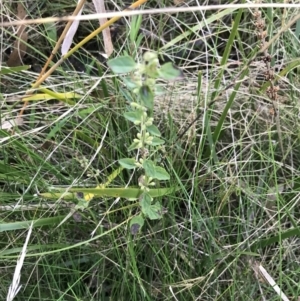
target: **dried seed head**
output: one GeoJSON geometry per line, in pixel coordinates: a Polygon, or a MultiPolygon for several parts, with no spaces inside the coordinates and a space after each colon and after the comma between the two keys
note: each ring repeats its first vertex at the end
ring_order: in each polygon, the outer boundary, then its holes
{"type": "Polygon", "coordinates": [[[265,80],[269,81],[267,80],[271,80],[271,81],[275,79],[275,73],[273,69],[271,67],[270,70],[269,70],[264,73],[265,79],[265,80]]]}
{"type": "Polygon", "coordinates": [[[261,16],[261,11],[257,10],[256,10],[253,15],[255,19],[259,19],[261,16]]]}
{"type": "Polygon", "coordinates": [[[264,63],[271,62],[272,59],[271,55],[268,54],[268,56],[267,54],[264,58],[263,56],[263,61],[264,63]]]}
{"type": "Polygon", "coordinates": [[[273,86],[275,87],[268,87],[266,91],[267,94],[269,98],[273,100],[277,100],[278,96],[279,87],[277,86],[273,86]]]}
{"type": "Polygon", "coordinates": [[[261,35],[263,39],[267,37],[267,31],[263,31],[262,33],[261,31],[261,35]]]}
{"type": "Polygon", "coordinates": [[[264,46],[264,42],[262,40],[259,45],[260,48],[263,48],[264,46]]]}
{"type": "Polygon", "coordinates": [[[265,23],[263,19],[259,19],[256,23],[255,21],[255,26],[256,28],[261,30],[265,28],[265,23]]]}
{"type": "Polygon", "coordinates": [[[266,38],[267,36],[267,31],[261,31],[257,32],[257,35],[258,39],[262,40],[266,38]]]}
{"type": "Polygon", "coordinates": [[[273,69],[271,68],[270,67],[269,74],[269,80],[274,80],[275,78],[275,73],[273,69]]]}

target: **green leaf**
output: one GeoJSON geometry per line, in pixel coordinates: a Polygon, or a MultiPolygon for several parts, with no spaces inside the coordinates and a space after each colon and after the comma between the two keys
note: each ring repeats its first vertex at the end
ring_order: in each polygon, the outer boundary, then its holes
{"type": "Polygon", "coordinates": [[[152,124],[152,125],[146,127],[147,131],[152,135],[157,136],[161,136],[161,134],[159,130],[156,126],[152,124]]]}
{"type": "MultiPolygon", "coordinates": [[[[210,132],[207,133],[207,136],[209,140],[209,146],[203,156],[205,158],[212,157],[215,162],[219,161],[216,153],[215,147],[218,143],[218,141],[222,135],[223,131],[224,123],[226,121],[227,115],[233,104],[235,100],[243,79],[249,72],[249,68],[248,67],[242,70],[238,78],[231,94],[227,102],[226,101],[226,106],[222,109],[222,113],[215,128],[212,137],[210,132]]],[[[235,18],[231,32],[225,48],[221,62],[221,66],[224,68],[220,68],[220,74],[215,78],[214,87],[214,91],[211,96],[211,101],[214,101],[220,94],[220,88],[225,70],[226,70],[226,65],[230,56],[231,50],[234,45],[235,41],[235,37],[238,31],[239,26],[242,14],[242,10],[239,10],[235,18]]],[[[210,126],[206,130],[210,131],[210,126]]]]}
{"type": "Polygon", "coordinates": [[[300,21],[299,19],[296,23],[296,27],[295,32],[296,37],[299,38],[300,34],[300,21]]]}
{"type": "Polygon", "coordinates": [[[265,239],[261,239],[255,242],[251,247],[251,251],[256,251],[256,250],[264,248],[273,244],[279,243],[283,244],[283,240],[293,237],[293,236],[300,237],[300,232],[299,228],[292,228],[285,231],[281,231],[277,234],[269,237],[265,239]]]}
{"type": "Polygon", "coordinates": [[[162,205],[157,202],[154,204],[149,206],[147,209],[146,213],[144,213],[145,215],[149,217],[150,220],[154,220],[161,219],[162,215],[162,205]]]}
{"type": "Polygon", "coordinates": [[[157,166],[155,168],[155,177],[153,177],[159,180],[168,180],[170,179],[170,175],[168,173],[163,167],[157,166]]]}
{"type": "Polygon", "coordinates": [[[143,167],[147,176],[150,177],[160,180],[169,180],[170,178],[170,176],[164,168],[159,166],[156,166],[153,161],[149,160],[144,160],[143,163],[143,167]]]}
{"type": "Polygon", "coordinates": [[[129,77],[125,77],[124,76],[123,81],[128,88],[128,89],[132,90],[140,86],[140,84],[136,81],[133,80],[129,77]]]}
{"type": "Polygon", "coordinates": [[[156,170],[155,172],[156,168],[156,167],[153,161],[149,160],[144,160],[142,165],[144,169],[147,176],[150,177],[155,178],[156,170]]]}
{"type": "Polygon", "coordinates": [[[242,13],[243,15],[243,11],[241,8],[236,15],[234,20],[233,25],[230,31],[230,35],[227,41],[223,54],[221,61],[221,65],[219,70],[220,72],[219,73],[214,80],[214,91],[211,96],[211,100],[214,100],[218,93],[222,82],[223,82],[223,75],[227,68],[226,68],[231,52],[231,50],[234,46],[236,42],[236,35],[237,35],[241,19],[242,13]]]}
{"type": "Polygon", "coordinates": [[[140,231],[144,224],[144,218],[140,215],[133,217],[130,222],[130,231],[132,235],[136,235],[140,231]]]}
{"type": "Polygon", "coordinates": [[[47,41],[48,40],[51,44],[53,47],[57,41],[57,30],[56,26],[54,22],[50,22],[52,23],[45,23],[43,24],[48,37],[47,41]]]}
{"type": "Polygon", "coordinates": [[[118,57],[108,61],[107,63],[110,68],[111,68],[113,72],[119,74],[124,73],[128,73],[133,71],[136,69],[137,65],[131,56],[121,56],[119,57],[118,57]]]}
{"type": "Polygon", "coordinates": [[[142,212],[146,215],[148,214],[146,213],[150,210],[152,199],[153,199],[150,195],[149,193],[145,192],[141,195],[140,199],[140,203],[142,212]]]}
{"type": "Polygon", "coordinates": [[[160,77],[166,80],[173,80],[184,77],[182,71],[174,67],[172,63],[170,62],[167,63],[161,66],[162,67],[158,70],[159,76],[160,77]]]}
{"type": "Polygon", "coordinates": [[[135,165],[136,161],[135,159],[129,158],[123,158],[125,159],[120,159],[119,162],[119,164],[123,167],[127,169],[134,169],[138,166],[135,165]]]}
{"type": "Polygon", "coordinates": [[[88,208],[88,207],[90,203],[90,202],[84,199],[79,199],[78,202],[75,207],[76,210],[83,210],[87,208],[88,208]]]}
{"type": "Polygon", "coordinates": [[[13,167],[12,165],[5,164],[5,162],[1,160],[0,163],[0,180],[11,181],[15,181],[23,183],[28,183],[30,182],[30,178],[25,174],[27,173],[23,171],[13,167]]]}
{"type": "MultiPolygon", "coordinates": [[[[75,200],[78,199],[77,193],[80,192],[84,194],[94,194],[95,197],[115,197],[115,198],[119,197],[129,199],[135,199],[139,197],[144,191],[139,188],[100,188],[102,187],[96,188],[85,188],[81,187],[79,188],[71,188],[67,191],[64,189],[59,192],[50,192],[42,193],[38,194],[39,197],[49,199],[59,199],[59,198],[75,200]]],[[[152,197],[159,197],[171,194],[181,189],[179,187],[168,187],[164,188],[149,189],[148,194],[152,197]]]]}
{"type": "Polygon", "coordinates": [[[139,95],[142,105],[150,109],[153,109],[154,103],[154,95],[152,91],[148,85],[143,85],[139,90],[139,95]]]}
{"type": "Polygon", "coordinates": [[[165,143],[165,141],[159,138],[155,137],[154,136],[151,144],[151,145],[156,146],[161,145],[165,143]]]}
{"type": "Polygon", "coordinates": [[[131,43],[136,43],[137,36],[138,36],[142,20],[142,15],[138,15],[136,16],[132,16],[131,23],[129,29],[130,27],[130,35],[129,33],[131,43]]]}
{"type": "Polygon", "coordinates": [[[5,67],[1,66],[0,69],[0,75],[3,75],[11,73],[18,72],[25,70],[27,70],[32,66],[28,65],[23,65],[25,66],[9,67],[5,67]]]}
{"type": "Polygon", "coordinates": [[[142,118],[143,112],[140,110],[135,110],[137,111],[126,112],[124,113],[124,117],[128,120],[132,122],[140,121],[139,122],[143,119],[142,118]]]}
{"type": "Polygon", "coordinates": [[[65,216],[55,216],[57,217],[43,218],[38,218],[35,220],[20,221],[8,223],[3,222],[3,220],[0,224],[0,232],[18,230],[28,229],[33,221],[33,228],[38,227],[50,225],[52,227],[57,224],[65,218],[65,216]]]}
{"type": "Polygon", "coordinates": [[[140,148],[139,147],[139,142],[134,142],[129,146],[128,151],[132,151],[132,150],[140,148]]]}

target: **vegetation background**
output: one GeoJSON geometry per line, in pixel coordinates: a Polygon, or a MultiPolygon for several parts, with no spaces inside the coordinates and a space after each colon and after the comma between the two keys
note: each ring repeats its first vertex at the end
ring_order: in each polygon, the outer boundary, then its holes
{"type": "MultiPolygon", "coordinates": [[[[133,95],[108,68],[101,33],[91,40],[59,67],[42,85],[43,89],[30,98],[23,113],[25,94],[36,80],[66,24],[61,21],[50,23],[0,27],[1,88],[0,171],[0,298],[4,300],[249,300],[299,300],[299,189],[300,185],[299,134],[299,8],[232,8],[225,5],[238,3],[221,1],[223,8],[184,12],[184,8],[200,6],[199,1],[148,0],[142,9],[183,8],[181,13],[142,14],[140,25],[137,17],[124,17],[110,27],[114,49],[113,57],[128,54],[139,62],[145,50],[157,51],[161,62],[172,62],[184,73],[184,79],[164,83],[167,93],[155,98],[154,118],[165,140],[164,149],[159,152],[160,163],[171,176],[170,185],[181,189],[156,199],[164,208],[162,218],[155,221],[147,220],[140,233],[132,236],[129,226],[130,219],[138,213],[138,202],[116,197],[88,197],[71,200],[62,196],[73,188],[88,189],[106,183],[112,173],[118,171],[108,186],[114,188],[137,186],[139,173],[123,170],[119,172],[118,159],[132,156],[128,149],[136,133],[135,128],[123,116],[133,95]],[[18,293],[8,293],[9,286],[23,285],[18,293]],[[58,197],[51,193],[59,188],[65,191],[58,197]],[[20,254],[25,244],[26,256],[18,262],[20,254]],[[17,267],[21,268],[19,280],[13,276],[17,267]]],[[[1,23],[24,18],[30,19],[71,15],[77,1],[24,1],[1,1],[1,23]]],[[[99,26],[98,20],[81,21],[74,40],[76,44],[99,26]]],[[[106,1],[106,11],[119,11],[130,5],[129,1],[106,1]]],[[[87,1],[82,14],[95,13],[93,4],[87,1]]],[[[219,1],[205,1],[202,6],[219,4],[219,1]]],[[[52,62],[60,58],[58,53],[52,62]]]]}

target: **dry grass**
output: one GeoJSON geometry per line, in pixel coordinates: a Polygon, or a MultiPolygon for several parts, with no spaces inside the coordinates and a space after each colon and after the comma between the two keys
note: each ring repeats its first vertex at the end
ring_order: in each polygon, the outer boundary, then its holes
{"type": "MultiPolygon", "coordinates": [[[[298,39],[293,28],[278,37],[270,49],[280,89],[276,103],[278,107],[283,152],[279,145],[278,125],[273,105],[264,88],[265,65],[259,55],[251,62],[257,40],[251,10],[245,10],[232,44],[232,48],[224,66],[222,62],[238,10],[212,21],[215,11],[174,14],[144,15],[140,30],[145,35],[138,48],[129,38],[130,17],[116,24],[117,35],[114,43],[119,55],[125,50],[139,59],[143,51],[160,49],[162,60],[171,60],[182,69],[185,75],[184,80],[165,84],[167,94],[155,98],[155,118],[166,140],[165,152],[161,152],[161,162],[169,171],[175,184],[181,187],[181,191],[160,200],[166,210],[162,220],[155,222],[147,221],[144,232],[132,238],[124,222],[136,212],[132,202],[111,198],[94,199],[85,210],[79,211],[59,228],[54,228],[74,208],[74,204],[66,200],[62,203],[34,197],[36,193],[46,191],[57,185],[69,188],[80,186],[95,186],[106,181],[108,175],[118,167],[117,160],[128,155],[127,147],[135,134],[134,128],[124,120],[123,115],[131,95],[118,78],[112,76],[102,60],[92,74],[77,74],[66,64],[45,80],[44,87],[56,92],[74,91],[82,96],[72,105],[58,100],[29,102],[21,126],[0,131],[0,178],[1,182],[0,231],[1,235],[0,266],[4,271],[0,287],[0,296],[5,300],[17,260],[27,234],[23,222],[51,220],[48,225],[38,224],[33,228],[21,274],[22,289],[15,300],[172,300],[285,300],[274,291],[272,279],[291,301],[299,298],[298,238],[299,202],[299,81],[296,68],[298,39]],[[237,76],[249,65],[249,73],[241,79],[237,76]],[[260,273],[265,269],[271,277],[267,281],[260,273]],[[81,164],[86,157],[87,163],[85,167],[81,164]],[[103,139],[104,147],[98,147],[103,139]]],[[[1,76],[1,123],[15,119],[23,103],[20,98],[35,80],[38,73],[27,70],[1,76]]],[[[23,62],[42,66],[53,45],[49,37],[52,31],[40,25],[30,25],[27,29],[30,41],[23,62]]],[[[270,38],[275,36],[299,11],[275,9],[263,10],[270,38]]],[[[35,4],[39,9],[27,6],[29,17],[63,15],[71,12],[75,3],[63,2],[58,3],[43,2],[35,4]]],[[[13,28],[1,28],[1,65],[8,59],[3,53],[13,44],[13,32],[17,29],[13,28]]],[[[138,175],[124,172],[111,183],[114,188],[135,185],[138,175]]],[[[82,52],[88,60],[99,55],[102,45],[101,37],[97,36],[82,52]]],[[[1,8],[2,21],[16,19],[14,3],[6,2],[1,8]]],[[[97,26],[96,22],[83,22],[78,36],[84,36],[97,26]]],[[[147,5],[154,8],[173,5],[173,1],[149,1],[147,5]]],[[[78,65],[85,66],[85,58],[76,54],[78,65]]],[[[197,5],[197,1],[184,1],[185,7],[197,5]]],[[[93,9],[86,5],[85,12],[90,13],[93,9]]],[[[109,9],[118,10],[111,1],[109,9]]],[[[127,6],[124,2],[118,1],[118,6],[127,6]]],[[[54,29],[61,31],[61,22],[54,29]]]]}

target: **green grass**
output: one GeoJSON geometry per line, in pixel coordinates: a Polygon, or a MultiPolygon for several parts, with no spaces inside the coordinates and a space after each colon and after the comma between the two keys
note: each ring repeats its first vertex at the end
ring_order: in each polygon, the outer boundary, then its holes
{"type": "MultiPolygon", "coordinates": [[[[77,188],[85,192],[107,182],[110,175],[119,168],[118,159],[132,157],[135,153],[126,151],[136,134],[136,129],[123,116],[133,95],[123,85],[121,79],[114,76],[96,53],[102,46],[101,33],[76,56],[81,64],[95,57],[100,60],[92,73],[79,74],[62,65],[42,86],[59,93],[73,91],[83,96],[72,105],[55,100],[30,101],[19,126],[0,130],[0,299],[5,300],[32,221],[33,225],[21,271],[20,283],[22,288],[13,300],[263,300],[284,300],[267,281],[258,275],[258,266],[262,265],[290,300],[299,298],[299,192],[300,166],[298,66],[298,38],[294,33],[297,29],[296,25],[279,37],[270,48],[276,75],[283,77],[278,99],[281,139],[262,77],[264,65],[256,47],[257,39],[250,11],[226,9],[218,12],[201,12],[143,16],[140,28],[152,34],[140,40],[135,27],[130,29],[130,18],[117,24],[120,38],[114,41],[116,56],[128,52],[138,61],[145,50],[155,50],[166,60],[171,60],[181,68],[186,76],[184,80],[164,84],[168,92],[155,98],[155,122],[166,141],[164,149],[160,151],[160,163],[171,176],[170,182],[160,182],[161,187],[180,187],[177,191],[154,199],[164,206],[163,219],[152,221],[147,219],[141,233],[135,236],[130,235],[129,221],[139,210],[138,202],[112,196],[95,196],[86,207],[76,211],[76,200],[62,197],[62,193],[77,188]],[[280,138],[284,148],[282,153],[280,138]]],[[[15,119],[23,104],[18,96],[24,95],[39,74],[26,69],[8,73],[0,71],[1,102],[0,121],[2,126],[15,119]]],[[[55,38],[54,30],[39,24],[26,28],[36,43],[29,42],[24,64],[44,64],[55,38]]],[[[271,38],[300,11],[298,10],[269,9],[262,12],[271,38]]],[[[27,9],[30,18],[70,13],[73,8],[68,1],[53,4],[44,0],[35,10],[27,9]]],[[[137,187],[139,175],[138,171],[122,170],[110,183],[109,188],[137,187]]],[[[1,52],[13,43],[12,28],[1,28],[1,52]]],[[[80,34],[84,37],[97,27],[97,20],[81,24],[80,34]]],[[[156,8],[174,5],[172,1],[149,1],[144,8],[156,8]]],[[[3,15],[15,17],[15,7],[6,4],[1,7],[3,15]]],[[[198,1],[186,1],[186,5],[193,6],[198,1]]],[[[62,24],[56,24],[56,29],[61,32],[62,24]]],[[[120,7],[128,5],[118,0],[120,7]]],[[[86,7],[85,12],[90,13],[92,8],[86,7]]]]}

